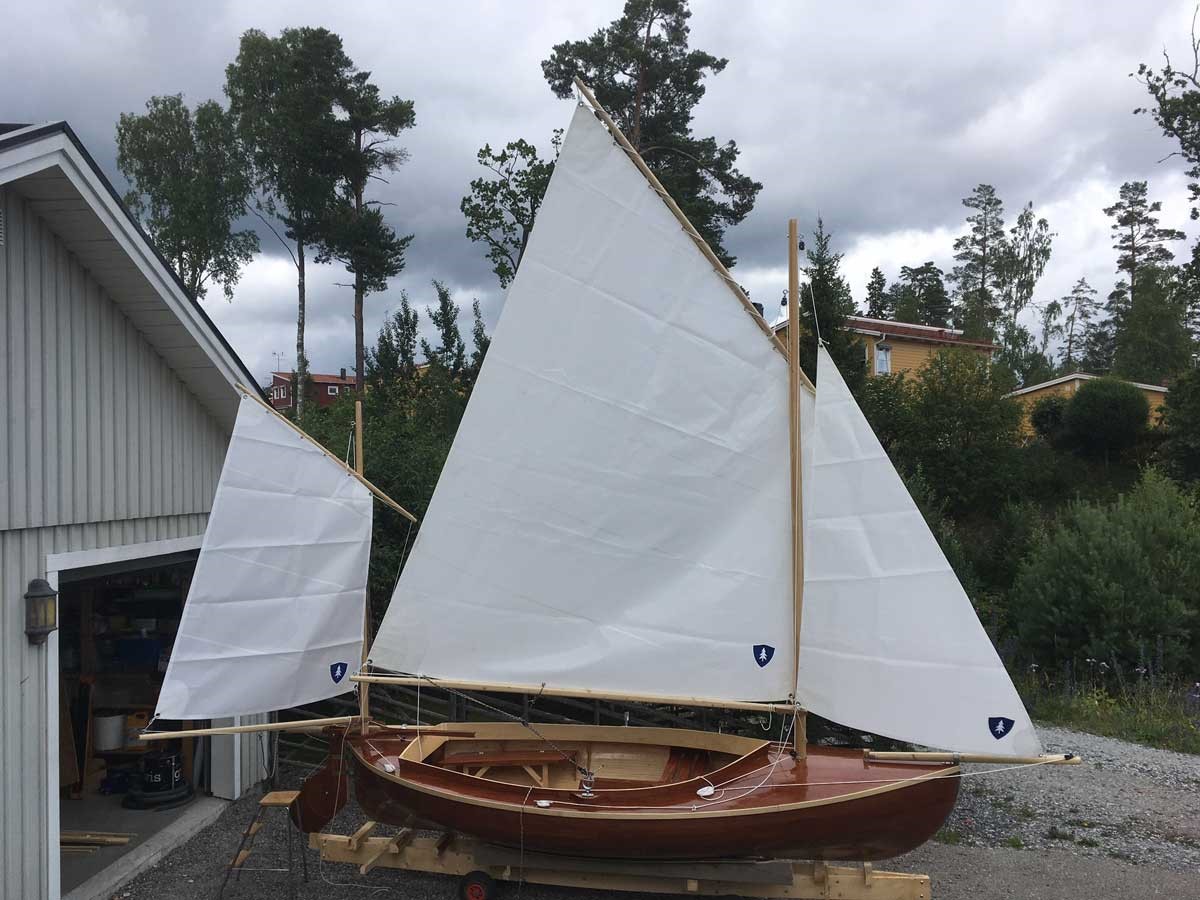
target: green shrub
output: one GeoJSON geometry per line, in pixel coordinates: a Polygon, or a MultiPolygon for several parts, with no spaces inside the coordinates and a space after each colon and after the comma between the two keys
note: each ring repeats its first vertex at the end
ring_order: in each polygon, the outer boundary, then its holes
{"type": "Polygon", "coordinates": [[[1115,378],[1101,378],[1085,382],[1066,405],[1064,423],[1069,439],[1076,450],[1082,454],[1108,459],[1112,453],[1120,453],[1133,447],[1148,429],[1149,404],[1143,392],[1134,385],[1115,378]]]}
{"type": "Polygon", "coordinates": [[[1061,443],[1065,430],[1065,418],[1068,398],[1055,394],[1043,397],[1035,402],[1030,413],[1030,423],[1036,433],[1051,446],[1057,446],[1061,443]]]}
{"type": "Polygon", "coordinates": [[[1200,649],[1196,620],[1200,602],[1200,512],[1195,499],[1163,476],[1149,469],[1136,489],[1106,505],[1078,501],[1070,504],[1057,523],[1040,537],[1019,567],[1009,603],[1022,650],[1044,667],[1086,657],[1134,669],[1146,649],[1161,642],[1163,663],[1170,672],[1196,663],[1190,654],[1200,649]]]}
{"type": "Polygon", "coordinates": [[[1159,452],[1165,466],[1172,475],[1183,480],[1200,480],[1200,369],[1195,369],[1175,381],[1167,394],[1163,410],[1163,434],[1164,440],[1159,452]]]}

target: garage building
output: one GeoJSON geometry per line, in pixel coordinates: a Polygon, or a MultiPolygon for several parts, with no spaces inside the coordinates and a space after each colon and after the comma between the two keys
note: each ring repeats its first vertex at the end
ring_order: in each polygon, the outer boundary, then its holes
{"type": "MultiPolygon", "coordinates": [[[[60,831],[73,827],[136,833],[135,847],[165,825],[217,805],[208,797],[168,812],[120,810],[120,781],[139,757],[126,736],[152,706],[206,522],[238,404],[237,383],[253,386],[254,379],[196,302],[190,299],[66,123],[27,127],[0,125],[0,371],[4,389],[0,418],[0,829],[0,900],[84,897],[98,870],[118,863],[129,848],[104,849],[84,862],[60,854],[60,831]],[[40,604],[38,578],[57,591],[57,628],[40,642],[27,616],[40,604]]],[[[264,756],[255,735],[203,739],[186,747],[188,775],[200,795],[233,799],[263,777],[264,756]]]]}

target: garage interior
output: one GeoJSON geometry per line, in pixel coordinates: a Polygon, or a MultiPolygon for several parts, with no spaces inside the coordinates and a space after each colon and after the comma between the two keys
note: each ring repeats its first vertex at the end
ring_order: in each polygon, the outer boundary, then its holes
{"type": "Polygon", "coordinates": [[[211,770],[209,739],[184,739],[160,743],[138,742],[137,735],[152,718],[197,555],[194,551],[145,560],[136,560],[60,573],[59,689],[60,705],[59,754],[60,784],[61,885],[64,896],[188,813],[193,800],[209,791],[211,770]]]}

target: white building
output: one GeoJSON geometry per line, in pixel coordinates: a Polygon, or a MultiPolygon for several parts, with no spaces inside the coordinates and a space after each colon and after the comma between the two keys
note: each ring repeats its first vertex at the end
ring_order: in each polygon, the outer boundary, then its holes
{"type": "MultiPolygon", "coordinates": [[[[135,716],[152,702],[211,503],[238,403],[235,385],[256,382],[196,302],[192,301],[119,200],[118,196],[65,122],[33,127],[0,127],[0,445],[0,900],[55,900],[123,852],[100,851],[87,866],[69,857],[60,865],[60,829],[80,827],[137,833],[130,850],[145,843],[162,824],[220,806],[209,798],[171,813],[119,810],[119,796],[100,796],[95,786],[137,758],[123,748],[103,753],[85,740],[102,714],[135,716]],[[26,634],[26,592],[39,577],[58,590],[58,629],[38,645],[26,634]]],[[[261,777],[261,749],[254,736],[211,738],[191,748],[187,764],[200,793],[232,799],[261,777]]]]}

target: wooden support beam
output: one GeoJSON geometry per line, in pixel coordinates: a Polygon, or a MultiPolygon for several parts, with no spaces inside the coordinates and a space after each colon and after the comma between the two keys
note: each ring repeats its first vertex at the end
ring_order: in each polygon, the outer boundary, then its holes
{"type": "Polygon", "coordinates": [[[360,875],[365,875],[378,865],[384,856],[390,854],[397,854],[414,839],[415,834],[412,828],[405,828],[389,839],[374,847],[366,860],[359,867],[360,875]]]}
{"type": "Polygon", "coordinates": [[[328,834],[310,834],[310,846],[319,850],[324,861],[354,864],[362,872],[379,867],[457,876],[481,870],[500,880],[517,880],[535,884],[693,896],[738,896],[748,898],[790,898],[800,900],[930,900],[930,881],[926,875],[875,871],[868,873],[860,866],[833,866],[781,861],[702,861],[672,863],[573,858],[526,852],[484,844],[466,837],[455,839],[450,833],[419,837],[406,830],[392,838],[368,837],[357,851],[350,851],[348,836],[328,834]]]}
{"type": "Polygon", "coordinates": [[[357,852],[361,846],[363,841],[374,831],[378,824],[377,822],[369,820],[351,835],[349,839],[349,850],[357,852]]]}

